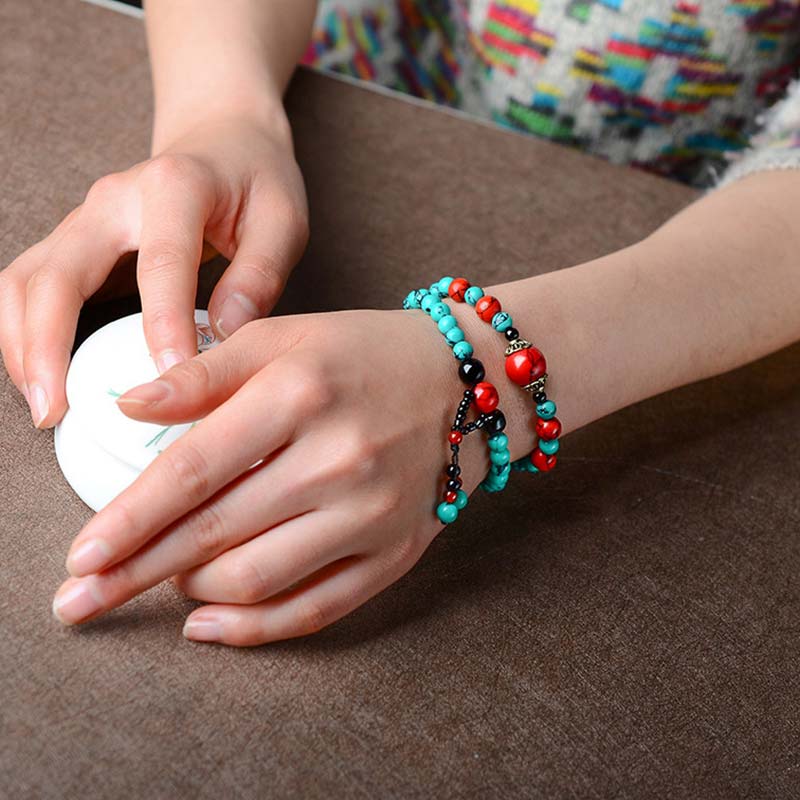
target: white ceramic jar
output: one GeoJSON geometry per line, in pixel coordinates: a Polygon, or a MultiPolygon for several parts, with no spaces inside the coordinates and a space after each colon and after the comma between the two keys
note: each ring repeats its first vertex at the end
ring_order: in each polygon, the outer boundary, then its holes
{"type": "MultiPolygon", "coordinates": [[[[167,426],[134,421],[123,414],[116,403],[118,397],[133,387],[158,378],[158,372],[147,348],[143,331],[141,314],[135,314],[110,323],[92,334],[75,353],[67,375],[66,390],[69,409],[55,430],[55,448],[58,462],[66,479],[81,499],[95,511],[99,511],[129,485],[161,452],[190,428],[193,423],[167,426]]],[[[217,344],[205,310],[197,310],[195,314],[198,352],[208,350],[217,344]]]]}

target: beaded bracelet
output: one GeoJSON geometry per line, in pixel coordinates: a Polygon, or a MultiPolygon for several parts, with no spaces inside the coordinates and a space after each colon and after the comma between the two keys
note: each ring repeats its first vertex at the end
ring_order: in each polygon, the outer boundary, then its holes
{"type": "Polygon", "coordinates": [[[436,509],[437,516],[445,525],[453,522],[467,503],[468,497],[461,489],[460,468],[458,462],[459,448],[464,436],[480,428],[486,429],[491,468],[480,487],[488,492],[501,491],[507,483],[511,468],[507,436],[502,433],[506,423],[505,417],[498,407],[499,397],[497,390],[491,383],[484,381],[485,371],[481,361],[471,357],[474,351],[447,305],[440,300],[446,296],[450,279],[443,279],[427,288],[410,292],[402,304],[405,309],[420,308],[430,315],[460,363],[458,377],[471,388],[466,389],[457,410],[449,436],[452,460],[446,469],[448,479],[444,493],[444,500],[436,509]],[[466,424],[466,415],[471,403],[481,412],[476,420],[466,424]]]}
{"type": "Polygon", "coordinates": [[[561,423],[556,417],[556,404],[547,398],[544,388],[547,379],[546,362],[542,353],[528,341],[520,338],[518,330],[514,327],[511,315],[502,310],[501,304],[495,297],[485,294],[482,288],[472,285],[464,278],[444,278],[439,283],[446,282],[449,296],[457,302],[465,302],[474,307],[480,319],[502,334],[509,343],[505,351],[505,370],[508,377],[531,394],[536,405],[536,418],[535,429],[538,439],[537,444],[530,455],[514,461],[511,468],[534,473],[548,471],[555,467],[560,446],[558,438],[562,429],[561,423]]]}

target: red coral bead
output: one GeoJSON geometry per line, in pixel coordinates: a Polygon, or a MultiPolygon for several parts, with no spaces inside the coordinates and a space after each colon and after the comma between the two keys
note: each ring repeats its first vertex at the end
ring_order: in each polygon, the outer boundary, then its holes
{"type": "Polygon", "coordinates": [[[450,443],[457,445],[462,442],[463,436],[460,431],[455,430],[450,432],[448,438],[450,443]]]}
{"type": "Polygon", "coordinates": [[[455,278],[450,284],[448,291],[450,297],[457,302],[464,302],[466,290],[472,285],[464,278],[455,278]]]}
{"type": "Polygon", "coordinates": [[[505,368],[507,376],[515,383],[521,386],[525,386],[536,380],[546,372],[546,362],[542,353],[535,346],[515,351],[505,358],[505,368]]]}
{"type": "Polygon", "coordinates": [[[485,413],[489,413],[493,411],[497,408],[499,401],[499,396],[495,386],[488,382],[481,382],[476,384],[473,390],[474,394],[474,398],[473,402],[479,411],[485,413]]]}
{"type": "Polygon", "coordinates": [[[556,417],[549,419],[536,418],[535,430],[538,437],[542,439],[549,440],[555,439],[561,434],[562,426],[560,422],[556,417]]]}
{"type": "Polygon", "coordinates": [[[555,467],[557,462],[557,458],[555,454],[547,455],[536,446],[531,455],[531,460],[534,466],[539,470],[543,472],[549,471],[555,467]]]}
{"type": "Polygon", "coordinates": [[[492,296],[486,295],[478,300],[475,306],[476,314],[484,321],[490,323],[494,315],[501,311],[501,306],[498,300],[492,296]]]}
{"type": "Polygon", "coordinates": [[[456,502],[457,496],[456,492],[449,491],[445,495],[445,502],[452,504],[456,502]]]}

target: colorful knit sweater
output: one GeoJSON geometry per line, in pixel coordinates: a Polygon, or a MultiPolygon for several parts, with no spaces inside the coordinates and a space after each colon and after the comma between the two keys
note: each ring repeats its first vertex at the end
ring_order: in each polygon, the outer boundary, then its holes
{"type": "Polygon", "coordinates": [[[800,81],[791,82],[800,72],[800,0],[716,0],[692,3],[663,0],[321,0],[314,36],[305,59],[309,64],[338,71],[494,120],[500,124],[575,146],[618,163],[627,163],[701,187],[716,187],[757,169],[800,166],[800,81]]]}

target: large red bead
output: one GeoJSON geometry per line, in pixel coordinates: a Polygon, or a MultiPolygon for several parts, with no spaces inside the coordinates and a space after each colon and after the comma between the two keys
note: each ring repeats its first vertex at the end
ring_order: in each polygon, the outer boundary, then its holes
{"type": "Polygon", "coordinates": [[[531,460],[534,466],[538,469],[543,472],[549,471],[555,467],[557,462],[557,458],[555,454],[547,455],[536,446],[531,455],[531,460]]]}
{"type": "Polygon", "coordinates": [[[560,421],[554,417],[550,419],[536,418],[535,429],[537,436],[542,439],[549,440],[556,439],[561,433],[562,427],[560,421]]]}
{"type": "Polygon", "coordinates": [[[478,300],[475,306],[476,314],[484,321],[490,323],[494,315],[501,310],[501,306],[498,300],[492,296],[486,295],[478,300]]]}
{"type": "Polygon", "coordinates": [[[476,384],[473,390],[474,394],[474,398],[473,402],[477,409],[484,413],[489,413],[493,411],[497,408],[499,401],[499,396],[495,386],[488,382],[481,382],[476,384]]]}
{"type": "Polygon", "coordinates": [[[454,430],[449,433],[448,438],[450,443],[453,444],[458,445],[462,442],[463,436],[461,432],[456,430],[454,430]]]}
{"type": "Polygon", "coordinates": [[[512,381],[521,386],[525,386],[536,380],[546,372],[546,363],[543,355],[535,346],[515,351],[505,358],[505,364],[506,374],[512,381]]]}
{"type": "Polygon", "coordinates": [[[448,291],[450,297],[457,302],[464,302],[466,290],[470,287],[470,283],[465,278],[455,278],[450,284],[448,291]]]}

